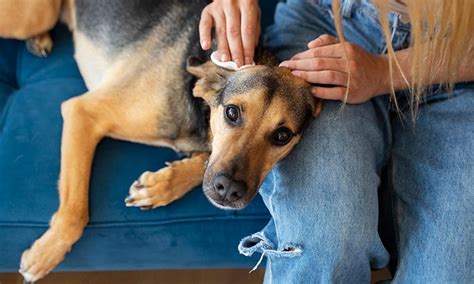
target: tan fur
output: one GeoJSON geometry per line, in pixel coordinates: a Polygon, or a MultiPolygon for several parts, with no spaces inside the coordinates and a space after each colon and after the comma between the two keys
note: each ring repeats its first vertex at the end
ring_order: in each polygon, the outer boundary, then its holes
{"type": "MultiPolygon", "coordinates": [[[[104,86],[82,96],[73,98],[63,103],[62,112],[64,121],[61,154],[61,169],[59,185],[60,205],[58,210],[51,222],[50,229],[25,252],[22,257],[22,265],[28,269],[28,273],[34,275],[38,279],[44,276],[62,260],[71,247],[80,237],[88,221],[88,193],[91,164],[96,146],[101,139],[106,136],[116,137],[148,144],[165,144],[156,135],[156,129],[150,121],[155,120],[158,116],[155,109],[147,104],[147,96],[135,96],[135,99],[144,98],[140,100],[127,99],[126,93],[134,90],[104,86]]],[[[184,194],[184,189],[178,189],[181,191],[177,195],[184,194]]],[[[169,194],[169,198],[175,198],[169,194]]]]}
{"type": "Polygon", "coordinates": [[[47,56],[51,51],[53,44],[48,32],[54,27],[58,20],[61,6],[61,0],[0,0],[0,37],[27,40],[27,47],[30,52],[38,56],[43,57],[47,56]]]}
{"type": "MultiPolygon", "coordinates": [[[[278,94],[274,91],[270,104],[266,106],[267,90],[264,86],[253,88],[251,93],[233,93],[231,98],[220,103],[215,102],[220,89],[225,82],[224,77],[231,76],[231,72],[217,68],[214,64],[208,62],[198,66],[188,66],[188,71],[201,78],[194,87],[194,95],[202,98],[207,101],[211,108],[210,126],[212,137],[212,152],[209,158],[208,168],[206,172],[207,178],[222,172],[227,173],[232,172],[233,178],[239,181],[245,181],[250,191],[240,200],[234,203],[235,208],[242,208],[256,193],[264,178],[275,164],[287,155],[299,141],[301,137],[294,120],[293,111],[289,109],[285,96],[291,96],[296,94],[286,93],[278,94]],[[246,127],[235,127],[228,124],[223,116],[225,105],[234,105],[239,107],[246,127]],[[270,137],[278,127],[285,127],[295,134],[288,144],[281,146],[272,145],[270,137]],[[235,168],[237,160],[241,168],[235,168]]],[[[308,87],[307,83],[291,74],[288,69],[278,68],[271,71],[277,73],[280,80],[284,80],[285,84],[292,85],[295,89],[308,87]]],[[[261,65],[254,68],[250,68],[242,71],[240,78],[249,78],[256,77],[261,72],[267,72],[266,67],[261,65]]],[[[321,110],[321,101],[315,99],[313,117],[317,117],[321,110]]],[[[218,208],[222,206],[210,199],[218,208]]]]}
{"type": "Polygon", "coordinates": [[[169,165],[155,172],[144,172],[137,181],[133,183],[130,189],[130,197],[126,201],[128,206],[155,208],[159,206],[164,206],[180,198],[196,186],[202,183],[204,172],[204,165],[210,154],[205,152],[203,153],[196,153],[190,158],[166,164],[169,165]]]}
{"type": "Polygon", "coordinates": [[[235,96],[226,103],[230,104],[243,106],[246,118],[246,124],[245,128],[234,128],[229,126],[225,121],[221,114],[224,110],[221,105],[217,111],[212,112],[211,119],[211,128],[214,136],[213,141],[212,154],[210,158],[210,167],[222,169],[230,168],[228,162],[232,162],[234,156],[244,148],[246,148],[247,158],[246,170],[237,173],[236,179],[244,180],[248,183],[250,188],[258,188],[260,184],[276,162],[288,154],[301,137],[297,136],[290,143],[282,147],[276,147],[271,144],[268,138],[280,121],[285,120],[286,122],[285,126],[296,133],[296,125],[287,117],[290,117],[288,108],[282,100],[276,97],[268,108],[264,109],[263,97],[257,93],[250,95],[244,94],[235,96]]]}
{"type": "Polygon", "coordinates": [[[59,16],[61,4],[61,0],[0,0],[0,37],[20,39],[26,39],[48,32],[57,23],[59,16]]]}
{"type": "Polygon", "coordinates": [[[76,21],[75,4],[75,0],[62,0],[62,4],[60,16],[60,20],[68,26],[71,31],[76,30],[76,21]]]}

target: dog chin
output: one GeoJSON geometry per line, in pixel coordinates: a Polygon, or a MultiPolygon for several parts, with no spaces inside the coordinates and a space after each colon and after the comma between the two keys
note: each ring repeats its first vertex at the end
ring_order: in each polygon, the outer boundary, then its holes
{"type": "Polygon", "coordinates": [[[212,204],[216,207],[221,209],[228,210],[239,210],[245,208],[248,204],[248,202],[240,202],[232,203],[214,199],[210,193],[209,195],[205,189],[204,190],[204,194],[206,197],[210,202],[212,204]]]}
{"type": "Polygon", "coordinates": [[[232,210],[239,209],[241,208],[237,208],[223,204],[222,204],[217,201],[216,201],[212,198],[206,195],[207,198],[215,207],[226,210],[232,210]]]}

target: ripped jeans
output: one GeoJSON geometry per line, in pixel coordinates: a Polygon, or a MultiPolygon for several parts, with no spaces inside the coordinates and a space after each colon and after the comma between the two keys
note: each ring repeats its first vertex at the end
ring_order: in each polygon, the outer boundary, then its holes
{"type": "MultiPolygon", "coordinates": [[[[474,172],[474,83],[457,84],[452,94],[436,89],[427,93],[418,113],[416,124],[411,123],[407,96],[402,91],[398,95],[398,103],[402,113],[401,119],[391,105],[387,96],[380,96],[362,104],[341,106],[340,102],[324,102],[322,115],[311,124],[291,154],[274,168],[259,191],[272,216],[271,220],[262,231],[243,239],[239,246],[239,252],[247,256],[257,252],[267,257],[265,283],[370,283],[371,269],[381,268],[388,264],[389,256],[382,244],[377,231],[378,215],[377,193],[382,169],[390,158],[393,166],[394,209],[397,228],[399,261],[394,283],[467,283],[473,280],[474,172]]],[[[278,5],[274,25],[267,30],[265,43],[282,61],[305,49],[309,41],[324,33],[336,35],[329,0],[289,0],[278,5]]],[[[385,53],[386,47],[375,9],[368,1],[344,1],[342,12],[346,38],[374,54],[385,53]]],[[[402,23],[396,14],[390,14],[393,47],[397,49],[407,48],[411,31],[408,24],[402,23]]]]}

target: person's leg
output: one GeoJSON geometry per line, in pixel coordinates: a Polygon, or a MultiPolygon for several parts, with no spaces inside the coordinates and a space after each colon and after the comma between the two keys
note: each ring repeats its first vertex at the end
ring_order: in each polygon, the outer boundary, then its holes
{"type": "Polygon", "coordinates": [[[377,191],[380,180],[379,176],[388,143],[386,130],[383,125],[383,105],[376,101],[362,105],[347,106],[342,112],[338,103],[325,103],[322,115],[306,131],[302,140],[291,154],[273,170],[273,186],[261,189],[261,194],[274,218],[262,233],[246,240],[241,244],[241,250],[251,249],[259,244],[269,260],[268,273],[273,276],[271,283],[299,283],[366,282],[370,281],[370,267],[381,268],[387,264],[388,256],[379,238],[377,231],[377,218],[378,214],[377,191]],[[265,240],[260,245],[259,239],[265,240]]]}
{"type": "MultiPolygon", "coordinates": [[[[239,247],[242,254],[249,255],[255,252],[263,252],[268,258],[265,280],[269,283],[351,283],[370,282],[370,266],[377,268],[385,266],[388,261],[388,255],[379,238],[377,231],[378,208],[377,193],[380,172],[390,150],[390,135],[387,97],[381,97],[364,104],[341,106],[340,102],[324,102],[322,114],[306,130],[302,139],[290,155],[277,165],[262,187],[260,192],[273,218],[263,231],[243,240],[239,247]]],[[[308,42],[323,33],[335,34],[331,16],[326,7],[306,1],[289,1],[278,6],[275,25],[269,31],[266,44],[280,59],[284,59],[305,48],[308,42]]],[[[354,32],[347,37],[373,52],[378,52],[379,47],[364,40],[363,33],[354,32]]],[[[356,18],[347,19],[347,29],[352,32],[351,20],[360,21],[365,12],[354,11],[356,18]]],[[[380,32],[365,30],[367,34],[380,32]]]]}
{"type": "Polygon", "coordinates": [[[393,120],[393,179],[396,196],[396,214],[399,231],[399,265],[395,279],[395,283],[472,283],[474,276],[474,208],[474,82],[457,87],[453,94],[441,93],[429,96],[426,103],[421,106],[415,126],[409,121],[403,124],[398,118],[393,120]]]}

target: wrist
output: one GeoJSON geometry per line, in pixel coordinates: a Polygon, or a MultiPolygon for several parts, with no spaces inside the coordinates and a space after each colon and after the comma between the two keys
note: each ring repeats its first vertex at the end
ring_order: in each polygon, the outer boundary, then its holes
{"type": "Polygon", "coordinates": [[[377,65],[378,63],[377,73],[379,78],[377,81],[376,93],[375,96],[377,96],[391,93],[392,91],[392,87],[389,64],[389,60],[387,55],[385,54],[377,56],[377,65]]]}
{"type": "Polygon", "coordinates": [[[388,94],[392,92],[392,84],[394,91],[398,91],[408,89],[410,88],[410,84],[411,83],[407,82],[409,74],[406,70],[409,68],[408,62],[410,62],[409,57],[409,48],[404,50],[395,52],[397,60],[402,70],[398,68],[395,62],[393,62],[392,67],[392,78],[390,75],[389,61],[389,57],[387,54],[379,55],[378,58],[379,64],[381,67],[380,71],[381,77],[379,87],[379,94],[388,94]]]}

